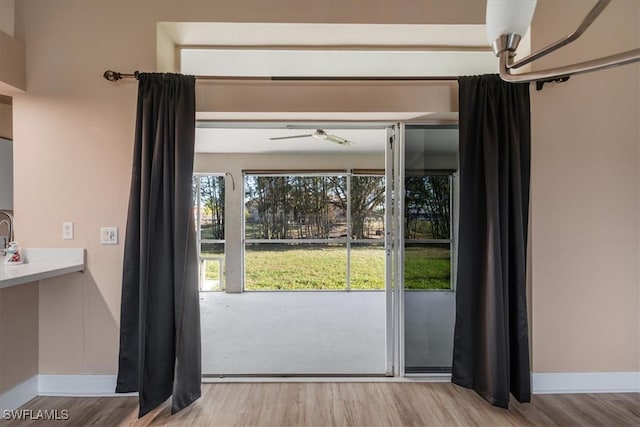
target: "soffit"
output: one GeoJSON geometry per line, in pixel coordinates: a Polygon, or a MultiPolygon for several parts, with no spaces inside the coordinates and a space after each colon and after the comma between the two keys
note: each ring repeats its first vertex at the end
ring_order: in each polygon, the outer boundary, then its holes
{"type": "Polygon", "coordinates": [[[422,46],[445,47],[460,49],[460,47],[489,49],[485,33],[485,25],[476,24],[454,25],[394,24],[340,24],[318,23],[241,23],[219,22],[161,22],[157,25],[168,34],[176,45],[199,46],[368,46],[422,46]]]}

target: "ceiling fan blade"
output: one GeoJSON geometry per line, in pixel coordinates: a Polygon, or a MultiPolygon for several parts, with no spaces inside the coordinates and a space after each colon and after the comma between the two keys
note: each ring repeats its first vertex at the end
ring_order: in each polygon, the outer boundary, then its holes
{"type": "Polygon", "coordinates": [[[355,143],[346,139],[339,137],[335,135],[327,134],[325,137],[326,140],[339,144],[348,146],[353,145],[355,145],[355,143]]]}
{"type": "Polygon", "coordinates": [[[311,137],[313,135],[311,134],[306,134],[302,135],[285,136],[281,137],[272,137],[268,139],[270,140],[277,140],[290,139],[307,137],[311,137]]]}

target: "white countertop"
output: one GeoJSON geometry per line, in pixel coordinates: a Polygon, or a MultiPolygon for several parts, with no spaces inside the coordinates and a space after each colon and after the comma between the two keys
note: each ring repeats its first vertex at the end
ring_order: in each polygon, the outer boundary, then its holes
{"type": "Polygon", "coordinates": [[[24,248],[21,250],[24,263],[20,265],[8,265],[4,263],[4,257],[0,257],[0,289],[8,287],[41,280],[57,276],[75,272],[84,271],[85,262],[84,249],[80,248],[24,248]]]}

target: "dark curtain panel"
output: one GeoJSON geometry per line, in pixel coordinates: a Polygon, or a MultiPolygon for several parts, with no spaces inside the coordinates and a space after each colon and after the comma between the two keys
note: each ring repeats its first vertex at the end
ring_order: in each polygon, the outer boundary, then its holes
{"type": "Polygon", "coordinates": [[[172,396],[172,413],[192,404],[200,395],[201,375],[200,325],[197,270],[197,251],[192,205],[192,177],[194,154],[195,122],[195,80],[193,76],[141,73],[139,77],[137,116],[133,168],[125,244],[121,310],[119,367],[116,392],[139,392],[139,417],[144,415],[172,396]]]}
{"type": "Polygon", "coordinates": [[[456,307],[452,380],[456,384],[473,389],[493,405],[508,408],[510,391],[520,402],[530,402],[530,376],[526,292],[526,261],[530,168],[530,105],[528,84],[512,84],[504,82],[496,75],[459,78],[460,207],[456,307]]]}

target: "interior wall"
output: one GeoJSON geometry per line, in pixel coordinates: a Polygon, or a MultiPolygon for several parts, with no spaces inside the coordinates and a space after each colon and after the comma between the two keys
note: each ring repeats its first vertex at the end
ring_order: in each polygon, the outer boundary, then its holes
{"type": "MultiPolygon", "coordinates": [[[[22,0],[16,3],[16,37],[26,43],[28,93],[14,97],[15,212],[19,226],[17,237],[24,246],[87,248],[87,269],[83,275],[43,281],[40,290],[40,373],[114,373],[117,368],[118,329],[123,246],[99,246],[99,226],[119,226],[121,240],[126,220],[136,99],[136,82],[108,83],[101,77],[104,70],[154,70],[156,66],[156,21],[384,23],[483,23],[485,3],[474,0],[399,0],[391,6],[387,0],[332,0],[311,3],[294,0],[215,0],[138,0],[62,0],[54,1],[22,0]],[[75,222],[75,240],[61,240],[61,222],[70,220],[75,222]]],[[[536,372],[638,370],[638,158],[638,70],[636,65],[573,78],[565,85],[551,86],[532,96],[534,138],[532,192],[533,361],[536,372]]],[[[611,54],[632,42],[637,46],[638,0],[618,0],[608,8],[617,12],[588,31],[587,43],[558,60],[604,50],[611,54]]],[[[540,0],[533,36],[534,47],[567,32],[571,16],[578,21],[587,2],[540,0]]],[[[313,98],[285,104],[294,111],[315,111],[313,98]]],[[[342,111],[342,98],[327,99],[321,108],[342,111]]],[[[230,88],[216,108],[235,105],[234,91],[230,88]]],[[[249,107],[253,93],[243,89],[238,89],[249,107]]],[[[253,98],[258,105],[268,104],[264,99],[253,98]]]]}
{"type": "MultiPolygon", "coordinates": [[[[114,373],[117,369],[118,337],[123,245],[99,245],[99,227],[119,226],[121,242],[126,221],[137,91],[136,81],[108,82],[102,78],[103,71],[110,69],[126,72],[156,69],[157,21],[218,22],[437,23],[455,22],[477,24],[484,20],[484,7],[474,0],[416,2],[412,0],[400,0],[391,9],[386,1],[336,0],[304,5],[294,0],[279,0],[266,3],[260,0],[191,0],[178,3],[170,0],[144,0],[133,2],[122,0],[60,0],[53,2],[23,0],[16,3],[16,37],[26,43],[28,93],[14,97],[15,180],[14,207],[19,227],[17,237],[24,246],[55,247],[84,247],[87,251],[87,267],[83,275],[45,280],[40,290],[40,373],[114,373]],[[74,240],[62,240],[60,230],[62,221],[74,221],[74,240]]],[[[260,85],[229,82],[229,86],[213,93],[198,92],[198,102],[213,106],[214,111],[237,111],[238,103],[246,109],[278,99],[273,91],[264,91],[260,85]]],[[[312,98],[297,98],[295,102],[283,104],[292,111],[342,111],[343,96],[319,100],[312,98]]],[[[291,94],[291,87],[316,87],[314,83],[279,87],[291,94]]],[[[453,104],[449,93],[446,110],[453,104]]]]}
{"type": "MultiPolygon", "coordinates": [[[[195,173],[229,173],[233,178],[233,183],[230,177],[225,178],[225,230],[226,292],[241,292],[243,284],[242,229],[242,221],[244,217],[244,203],[243,170],[330,170],[355,168],[364,169],[384,169],[385,165],[384,152],[377,154],[316,154],[312,153],[302,154],[196,154],[194,169],[195,173]],[[232,188],[235,181],[235,190],[232,188]]],[[[380,145],[384,148],[385,141],[381,138],[380,145]]]]}
{"type": "Polygon", "coordinates": [[[0,395],[6,391],[38,374],[38,282],[0,289],[0,395]]]}
{"type": "MultiPolygon", "coordinates": [[[[636,64],[573,77],[566,83],[549,85],[539,92],[532,88],[532,273],[533,321],[532,328],[533,372],[640,371],[639,286],[639,238],[640,199],[639,168],[640,66],[636,64]]],[[[639,47],[640,3],[636,0],[620,0],[612,3],[581,39],[537,64],[534,68],[564,65],[639,47]]],[[[592,5],[578,0],[557,1],[541,0],[538,4],[532,34],[533,50],[538,49],[571,31],[592,5]]]]}
{"type": "Polygon", "coordinates": [[[325,83],[309,82],[302,83],[274,81],[260,82],[227,82],[210,81],[198,83],[196,105],[197,111],[266,112],[298,111],[329,112],[443,112],[457,111],[457,83],[448,81],[423,83],[407,82],[358,83],[332,82],[325,83]]]}
{"type": "MultiPolygon", "coordinates": [[[[38,373],[38,283],[32,283],[16,287],[0,289],[0,395],[15,386],[29,379],[38,373]]],[[[0,140],[0,210],[13,210],[13,142],[0,140]]],[[[13,139],[11,99],[0,94],[0,138],[13,139]]],[[[14,0],[0,0],[0,31],[11,37],[14,35],[14,0]]],[[[0,62],[12,60],[10,53],[1,49],[0,62]]],[[[6,77],[4,67],[0,65],[0,80],[6,77]]],[[[0,44],[4,47],[8,39],[6,36],[0,44]]]]}

